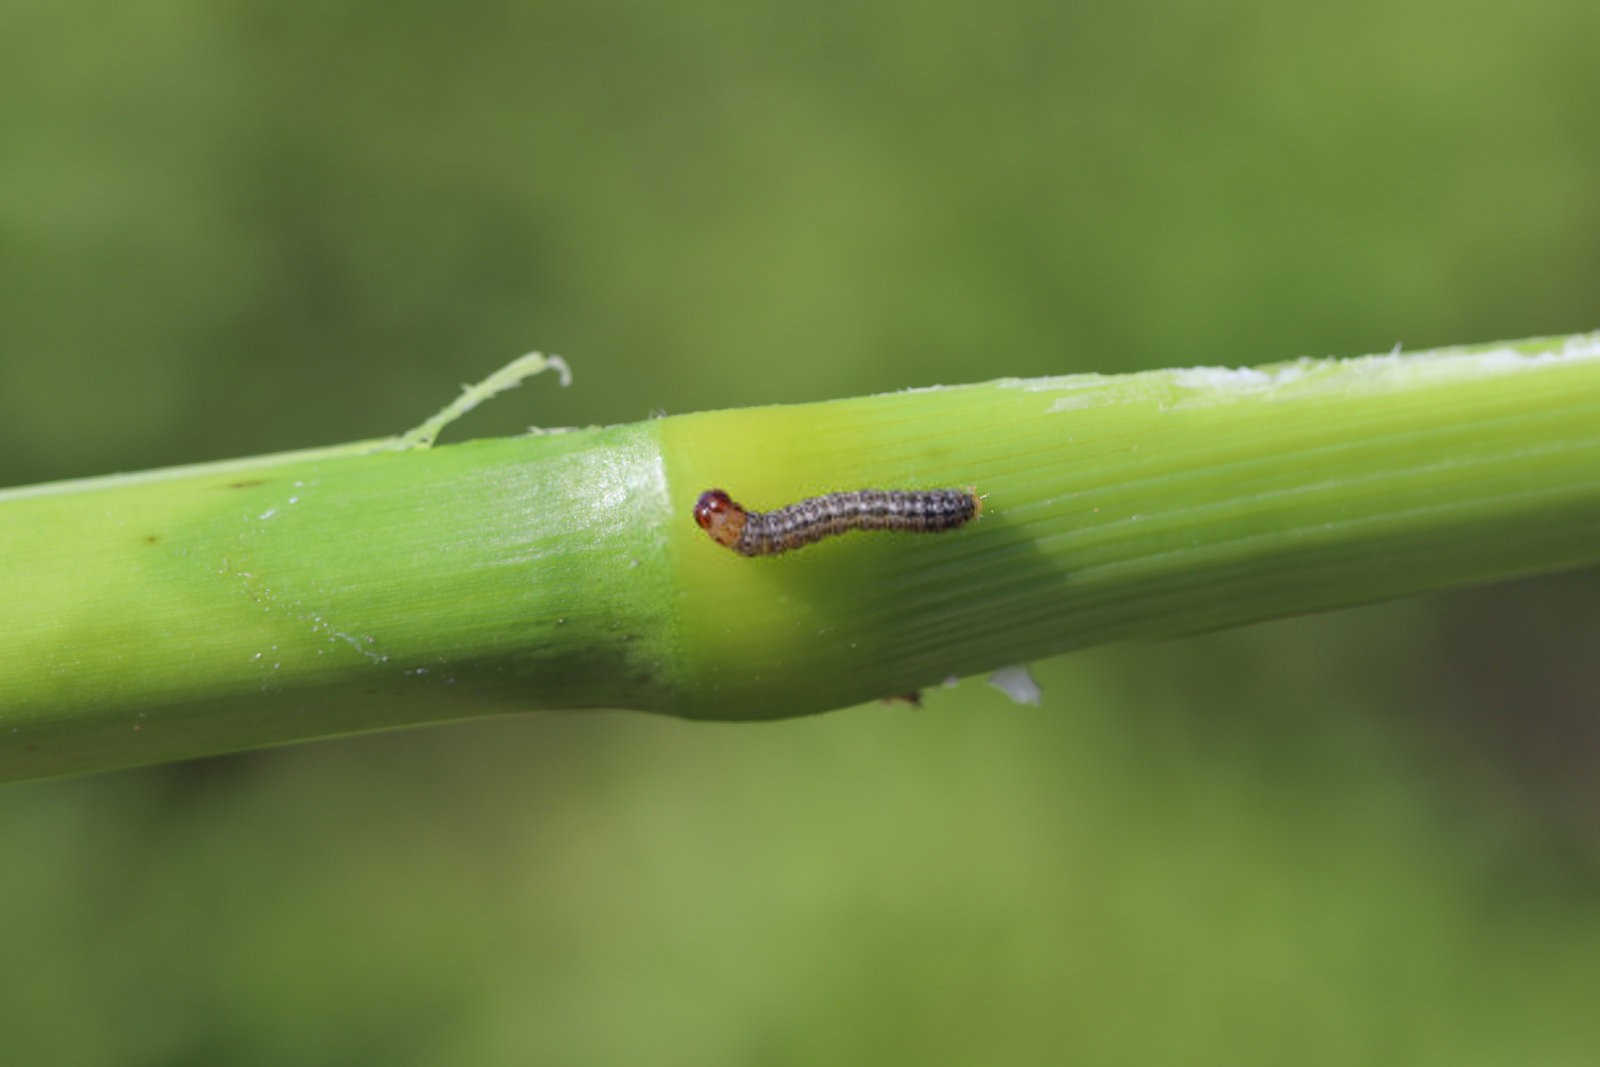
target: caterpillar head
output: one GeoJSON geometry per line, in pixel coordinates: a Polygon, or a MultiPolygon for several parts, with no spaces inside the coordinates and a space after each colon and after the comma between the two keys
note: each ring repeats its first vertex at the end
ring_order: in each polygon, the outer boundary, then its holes
{"type": "Polygon", "coordinates": [[[726,492],[720,489],[710,489],[701,494],[694,508],[694,520],[719,544],[731,548],[736,546],[743,532],[747,516],[746,510],[732,500],[726,492]]]}

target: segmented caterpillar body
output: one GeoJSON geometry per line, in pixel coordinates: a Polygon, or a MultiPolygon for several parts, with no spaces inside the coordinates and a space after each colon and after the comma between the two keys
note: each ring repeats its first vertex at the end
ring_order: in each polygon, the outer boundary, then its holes
{"type": "Polygon", "coordinates": [[[746,556],[772,555],[796,549],[829,536],[856,530],[888,530],[914,532],[937,532],[956,528],[977,517],[982,509],[981,499],[971,490],[943,489],[915,491],[870,489],[812,497],[767,513],[745,510],[720,488],[702,492],[694,509],[695,521],[718,543],[746,556]]]}

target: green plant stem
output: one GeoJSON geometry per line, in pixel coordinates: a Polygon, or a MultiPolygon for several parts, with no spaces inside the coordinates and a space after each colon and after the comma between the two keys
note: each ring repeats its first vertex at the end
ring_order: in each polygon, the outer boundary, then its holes
{"type": "Polygon", "coordinates": [[[986,383],[804,405],[711,412],[614,427],[403,451],[384,441],[0,492],[0,778],[18,778],[167,760],[318,736],[514,709],[624,707],[705,718],[760,719],[822,711],[1097,642],[1178,634],[1600,561],[1600,334],[1346,361],[1301,361],[1253,370],[1195,369],[986,383]],[[986,498],[980,521],[942,535],[852,534],[778,557],[748,560],[713,544],[689,518],[697,495],[716,485],[755,509],[844,488],[975,486],[986,498]]]}

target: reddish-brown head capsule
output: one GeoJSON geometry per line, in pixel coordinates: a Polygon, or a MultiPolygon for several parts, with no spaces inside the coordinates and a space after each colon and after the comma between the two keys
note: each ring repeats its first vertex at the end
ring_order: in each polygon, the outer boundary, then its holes
{"type": "Polygon", "coordinates": [[[701,494],[694,508],[694,517],[698,525],[707,532],[718,543],[729,548],[737,548],[747,520],[747,512],[731,499],[725,491],[718,489],[710,489],[701,494]]]}
{"type": "Polygon", "coordinates": [[[793,550],[829,536],[856,530],[884,530],[914,532],[937,532],[956,528],[979,516],[983,503],[973,490],[863,490],[812,497],[768,513],[747,511],[721,489],[702,492],[693,511],[697,524],[720,544],[746,556],[771,555],[793,550]]]}

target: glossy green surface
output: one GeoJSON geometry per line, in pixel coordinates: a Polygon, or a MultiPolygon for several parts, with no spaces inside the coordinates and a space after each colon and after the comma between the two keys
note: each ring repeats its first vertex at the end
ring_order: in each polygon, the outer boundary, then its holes
{"type": "Polygon", "coordinates": [[[681,552],[686,711],[735,718],[801,713],[913,690],[958,677],[1111,640],[1165,636],[1600,562],[1600,335],[1444,353],[1291,363],[1254,371],[1213,368],[1010,381],[787,408],[709,413],[661,423],[672,504],[685,515],[702,489],[720,485],[759,509],[823,492],[870,486],[975,486],[986,500],[979,522],[945,535],[852,535],[772,559],[748,560],[701,541],[681,552]]]}
{"type": "Polygon", "coordinates": [[[800,406],[708,413],[600,430],[476,442],[428,451],[343,451],[8,493],[1,555],[16,593],[0,616],[0,774],[23,777],[170,759],[500,709],[618,707],[738,721],[816,713],[1110,640],[1176,634],[1600,562],[1600,335],[1460,351],[1288,364],[1251,371],[1212,368],[1010,381],[800,406]],[[885,534],[837,538],[775,558],[746,559],[711,543],[688,519],[695,498],[715,484],[778,502],[855,486],[974,486],[986,499],[979,522],[935,537],[885,534]],[[308,697],[320,697],[321,715],[299,712],[308,697]]]}
{"type": "Polygon", "coordinates": [[[1,497],[0,555],[13,591],[0,615],[0,776],[60,773],[207,754],[281,741],[476,714],[501,707],[660,706],[671,685],[673,639],[661,524],[663,488],[653,429],[645,426],[478,442],[427,451],[332,450],[116,482],[19,490],[1,497]]]}

